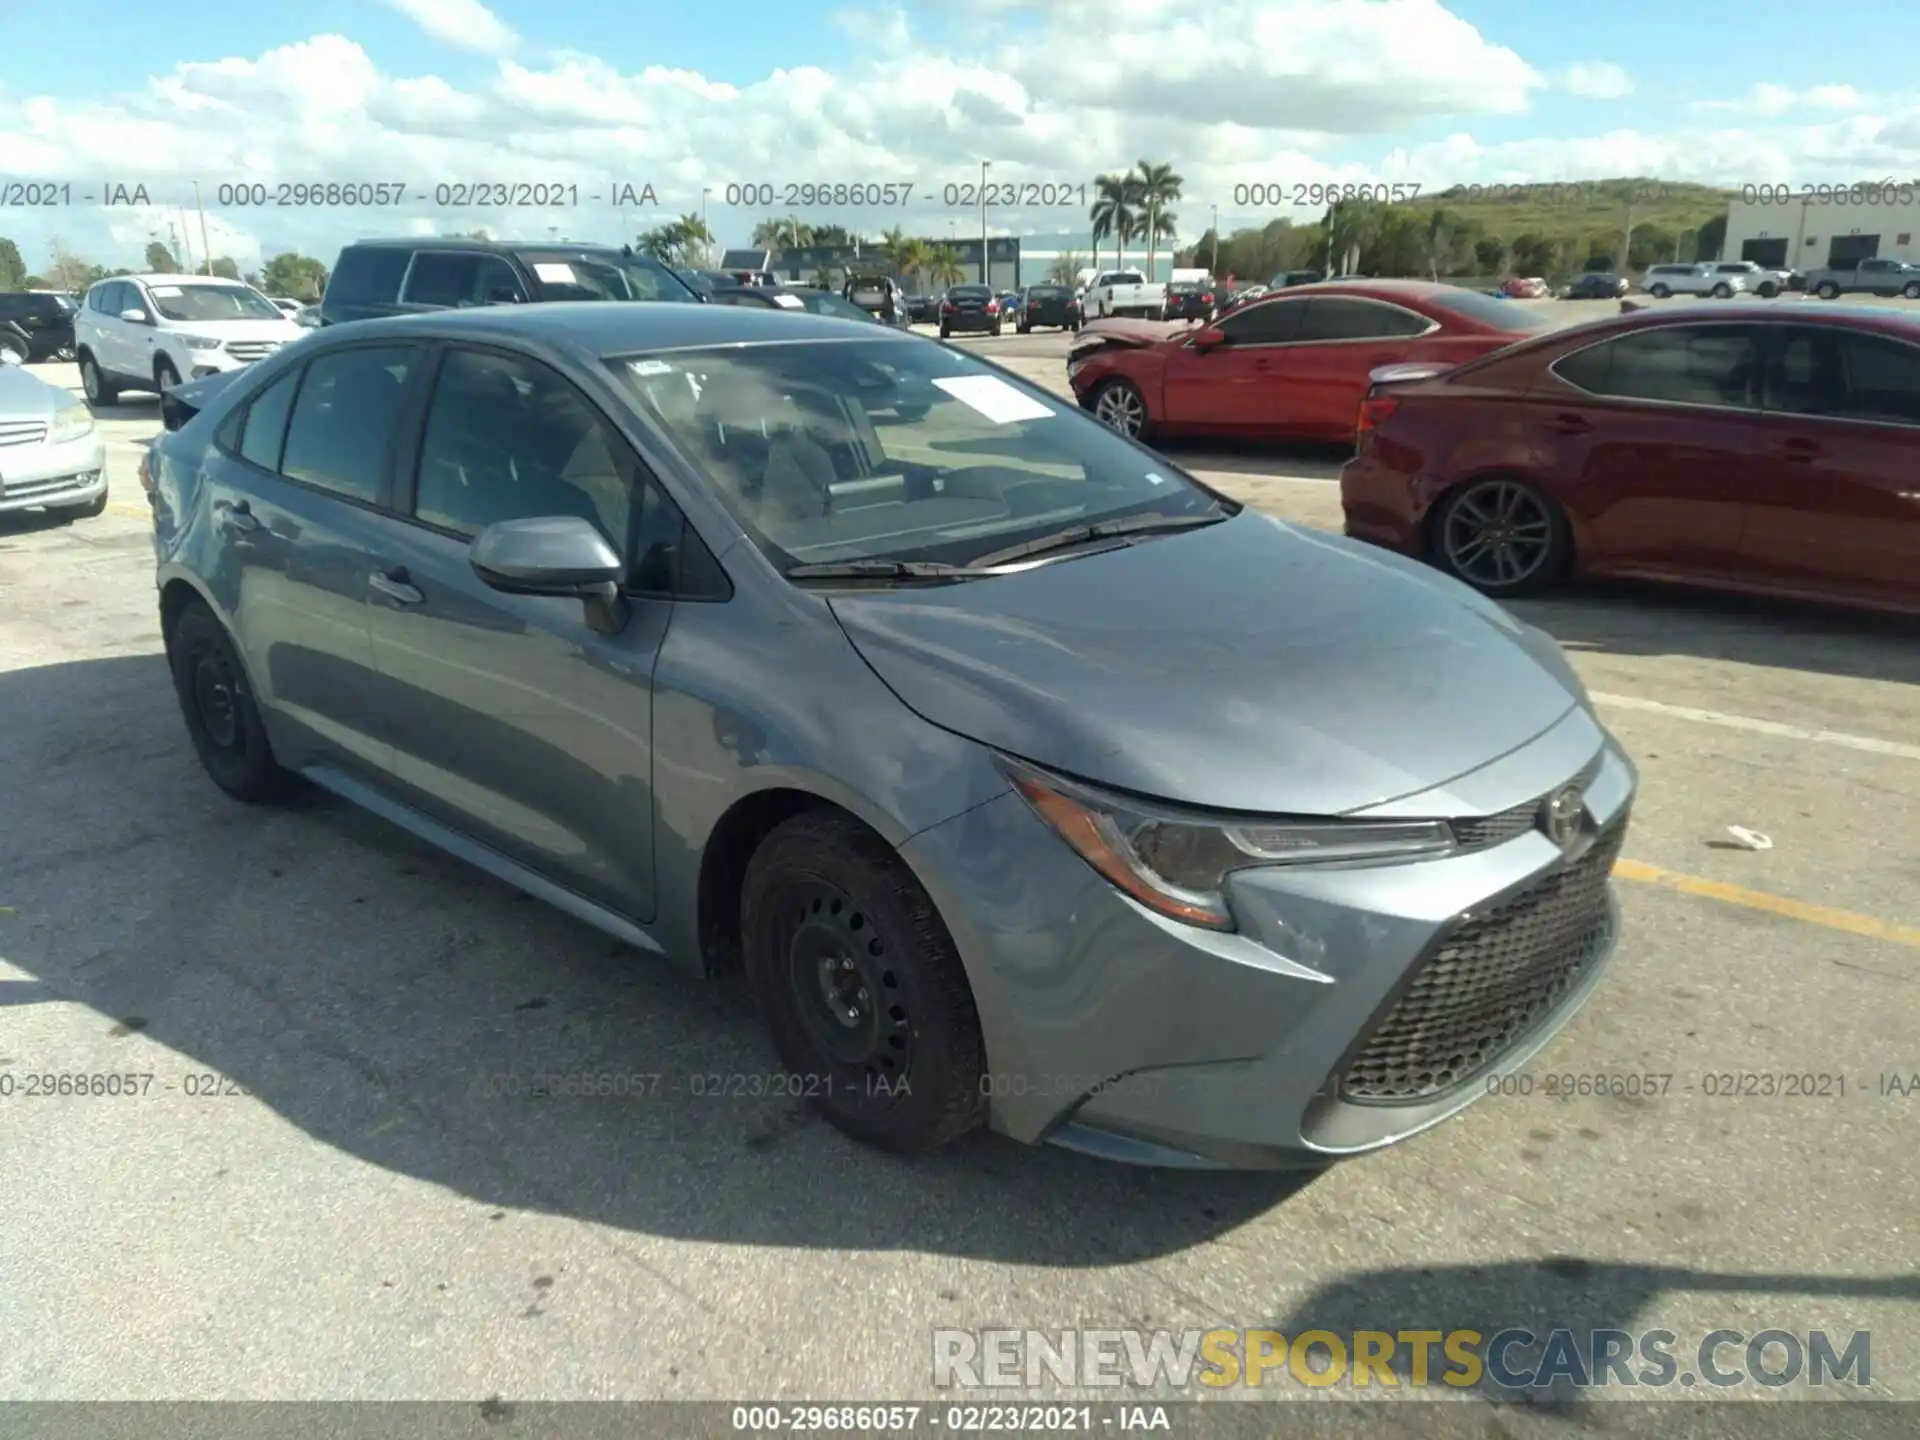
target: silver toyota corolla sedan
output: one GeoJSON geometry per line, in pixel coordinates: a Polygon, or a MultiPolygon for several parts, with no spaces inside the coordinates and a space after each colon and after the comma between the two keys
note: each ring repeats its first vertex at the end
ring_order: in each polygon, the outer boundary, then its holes
{"type": "Polygon", "coordinates": [[[108,491],[103,443],[87,404],[67,391],[35,376],[10,358],[0,358],[0,514],[40,507],[75,518],[88,518],[104,513],[108,491]]]}
{"type": "Polygon", "coordinates": [[[213,779],[248,802],[314,782],[637,946],[700,974],[741,963],[787,1075],[846,1133],[897,1149],[932,1149],[978,1126],[1148,1164],[1252,1167],[1309,1165],[1387,1145],[1457,1112],[1547,1042],[1596,986],[1620,928],[1610,882],[1637,779],[1552,639],[1416,563],[1247,510],[1053,396],[952,347],[839,319],[731,307],[557,305],[409,317],[330,329],[229,379],[184,387],[149,471],[165,642],[189,734],[213,779]]]}

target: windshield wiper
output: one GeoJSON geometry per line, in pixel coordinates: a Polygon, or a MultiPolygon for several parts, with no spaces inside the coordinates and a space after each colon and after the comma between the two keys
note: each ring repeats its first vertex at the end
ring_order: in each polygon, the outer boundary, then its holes
{"type": "Polygon", "coordinates": [[[972,567],[981,568],[1104,539],[1172,531],[1214,523],[1229,518],[1229,512],[1221,511],[1200,515],[1172,516],[1146,514],[1075,526],[977,557],[972,563],[972,567]]]}
{"type": "Polygon", "coordinates": [[[961,579],[980,578],[985,572],[974,567],[927,561],[904,561],[874,558],[845,561],[798,564],[787,568],[783,573],[790,579],[961,579]]]}

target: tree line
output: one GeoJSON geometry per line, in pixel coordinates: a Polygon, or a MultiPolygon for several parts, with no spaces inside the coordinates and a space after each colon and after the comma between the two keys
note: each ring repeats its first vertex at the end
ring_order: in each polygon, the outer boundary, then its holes
{"type": "MultiPolygon", "coordinates": [[[[30,270],[15,241],[0,235],[0,291],[47,289],[79,293],[100,280],[139,273],[176,274],[188,271],[168,245],[157,240],[145,248],[143,272],[88,261],[56,238],[50,245],[50,264],[42,271],[30,270]]],[[[283,252],[268,259],[257,271],[243,271],[231,257],[219,257],[193,266],[192,271],[245,282],[270,295],[312,302],[320,299],[330,272],[322,261],[294,252],[283,252]]]]}

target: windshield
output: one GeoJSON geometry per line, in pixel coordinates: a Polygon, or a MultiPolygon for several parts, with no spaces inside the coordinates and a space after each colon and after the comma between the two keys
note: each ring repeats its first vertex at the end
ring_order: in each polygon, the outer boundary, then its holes
{"type": "Polygon", "coordinates": [[[1137,515],[1226,515],[1237,509],[1066,404],[951,349],[911,339],[858,339],[734,347],[619,358],[608,362],[759,547],[779,566],[871,559],[961,563],[1068,526],[1137,515]]]}
{"type": "Polygon", "coordinates": [[[1479,324],[1509,332],[1537,332],[1555,328],[1557,322],[1545,315],[1475,291],[1451,290],[1425,297],[1429,303],[1440,309],[1479,324]]]}
{"type": "Polygon", "coordinates": [[[540,284],[543,299],[554,301],[636,301],[697,302],[696,291],[663,264],[641,255],[623,255],[613,252],[560,251],[545,253],[526,253],[522,257],[540,284]]]}
{"type": "Polygon", "coordinates": [[[284,320],[283,314],[270,300],[247,286],[235,284],[157,284],[148,287],[147,292],[161,317],[171,321],[200,321],[204,322],[255,319],[284,320]]]}

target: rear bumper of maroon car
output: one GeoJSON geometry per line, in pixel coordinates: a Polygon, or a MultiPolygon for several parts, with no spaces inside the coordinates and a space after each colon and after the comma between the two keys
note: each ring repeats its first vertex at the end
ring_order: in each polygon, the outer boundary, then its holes
{"type": "Polygon", "coordinates": [[[1430,503],[1416,475],[1380,457],[1380,447],[1377,443],[1345,463],[1339,476],[1345,535],[1414,556],[1425,553],[1425,524],[1430,503]]]}

